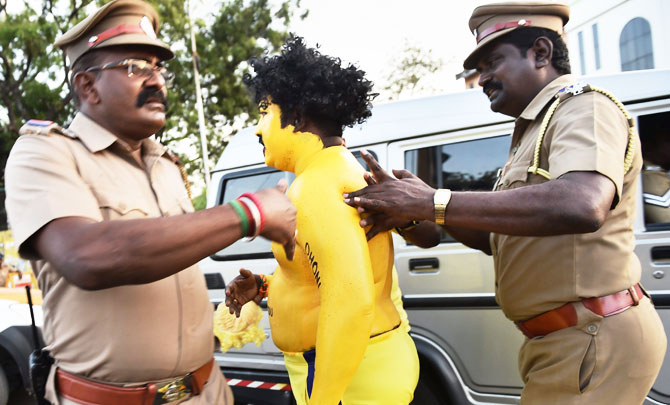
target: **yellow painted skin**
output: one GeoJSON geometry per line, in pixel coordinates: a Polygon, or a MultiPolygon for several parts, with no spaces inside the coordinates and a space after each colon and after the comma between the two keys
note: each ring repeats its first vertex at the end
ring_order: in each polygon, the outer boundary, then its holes
{"type": "Polygon", "coordinates": [[[390,232],[381,233],[367,243],[364,229],[359,226],[360,217],[356,210],[343,202],[342,193],[355,191],[366,185],[363,176],[364,170],[351,153],[343,146],[324,147],[319,137],[309,132],[294,132],[291,125],[281,128],[279,107],[275,104],[261,104],[261,117],[258,128],[265,146],[266,163],[281,170],[292,171],[297,175],[288,192],[288,196],[297,208],[297,239],[294,261],[287,260],[282,246],[274,243],[272,249],[279,265],[269,283],[268,304],[273,340],[279,349],[287,353],[298,353],[316,349],[315,374],[310,404],[337,404],[358,368],[371,336],[392,330],[402,322],[391,297],[393,256],[393,246],[390,232]]]}

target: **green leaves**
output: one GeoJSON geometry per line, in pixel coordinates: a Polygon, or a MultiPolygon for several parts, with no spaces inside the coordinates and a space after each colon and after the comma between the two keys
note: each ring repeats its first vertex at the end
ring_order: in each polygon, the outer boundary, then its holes
{"type": "MultiPolygon", "coordinates": [[[[267,0],[230,0],[217,4],[209,21],[197,20],[192,22],[196,28],[196,47],[207,133],[209,161],[213,164],[220,155],[228,140],[236,131],[252,123],[257,117],[256,107],[251,103],[240,77],[247,71],[246,60],[278,50],[288,34],[286,27],[292,17],[291,10],[300,3],[295,0],[287,0],[273,8],[267,0]]],[[[159,6],[163,23],[160,36],[176,50],[177,57],[168,63],[168,68],[176,74],[175,81],[169,93],[169,121],[159,139],[169,147],[178,145],[174,150],[184,163],[188,173],[202,176],[202,161],[199,155],[200,141],[196,104],[192,52],[187,9],[181,0],[152,1],[159,6]],[[184,149],[199,152],[184,153],[184,149]]]]}
{"type": "MultiPolygon", "coordinates": [[[[104,0],[47,0],[26,2],[20,12],[9,14],[4,0],[0,0],[0,166],[4,168],[8,152],[16,139],[21,125],[31,118],[50,120],[66,126],[74,115],[66,73],[67,69],[63,52],[52,45],[55,39],[81,20],[96,7],[108,1],[104,0]]],[[[300,0],[287,0],[270,4],[269,0],[228,0],[215,3],[206,19],[193,21],[196,28],[196,39],[210,162],[215,162],[233,133],[254,121],[257,115],[256,109],[249,99],[240,78],[247,70],[246,60],[277,50],[288,35],[286,29],[300,0]]],[[[175,59],[168,62],[167,67],[177,75],[169,93],[168,123],[156,137],[181,157],[189,174],[201,178],[202,161],[200,156],[199,135],[187,0],[148,0],[157,8],[161,21],[159,37],[177,53],[175,59]]],[[[203,7],[201,0],[190,0],[194,9],[203,7]]]]}

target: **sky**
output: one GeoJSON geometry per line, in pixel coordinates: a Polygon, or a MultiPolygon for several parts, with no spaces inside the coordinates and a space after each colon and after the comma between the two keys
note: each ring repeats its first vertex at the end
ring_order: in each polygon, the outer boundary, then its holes
{"type": "MultiPolygon", "coordinates": [[[[368,79],[378,84],[382,84],[407,44],[431,52],[432,57],[441,59],[445,66],[427,82],[427,92],[461,91],[466,87],[463,80],[457,81],[454,76],[462,71],[462,62],[474,47],[476,41],[468,29],[468,20],[474,7],[493,0],[301,0],[299,7],[288,30],[304,38],[309,46],[321,45],[321,53],[341,58],[345,62],[354,64],[366,72],[368,79]],[[309,10],[308,18],[301,20],[297,18],[305,9],[309,10]]],[[[207,7],[196,7],[195,15],[200,10],[210,10],[222,0],[191,0],[195,6],[199,1],[207,7]]],[[[412,96],[430,95],[423,92],[412,96]]],[[[269,0],[276,4],[278,0],[269,0]]]]}
{"type": "Polygon", "coordinates": [[[463,80],[457,81],[454,76],[462,71],[462,62],[474,47],[475,41],[467,26],[473,8],[487,1],[467,0],[457,1],[449,0],[301,0],[301,7],[309,9],[309,15],[305,20],[294,22],[290,28],[303,37],[309,45],[321,44],[323,53],[339,57],[348,62],[355,64],[367,72],[369,78],[376,82],[387,75],[406,43],[431,51],[433,56],[441,58],[446,65],[437,75],[440,81],[435,85],[446,91],[457,91],[465,88],[463,80]]]}

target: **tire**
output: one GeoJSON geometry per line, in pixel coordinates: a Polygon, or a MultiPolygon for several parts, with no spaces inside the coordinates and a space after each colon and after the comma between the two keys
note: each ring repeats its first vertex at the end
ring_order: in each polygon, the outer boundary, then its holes
{"type": "Polygon", "coordinates": [[[446,399],[439,400],[439,393],[435,391],[432,387],[432,382],[428,379],[424,378],[420,378],[416,387],[413,400],[410,405],[446,405],[446,399]]]}
{"type": "Polygon", "coordinates": [[[0,365],[0,405],[7,405],[9,397],[10,389],[9,382],[5,372],[0,365]]]}

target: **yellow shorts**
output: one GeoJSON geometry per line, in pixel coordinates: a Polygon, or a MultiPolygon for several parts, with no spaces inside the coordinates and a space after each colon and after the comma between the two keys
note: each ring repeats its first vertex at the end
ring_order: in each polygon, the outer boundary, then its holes
{"type": "MultiPolygon", "coordinates": [[[[393,330],[371,338],[365,352],[364,357],[352,380],[347,387],[340,404],[345,405],[406,405],[411,402],[419,376],[419,361],[415,345],[413,341],[404,328],[400,327],[393,330]]],[[[286,368],[289,374],[292,390],[298,405],[307,405],[312,388],[314,373],[315,350],[302,353],[284,353],[286,368]]]]}

